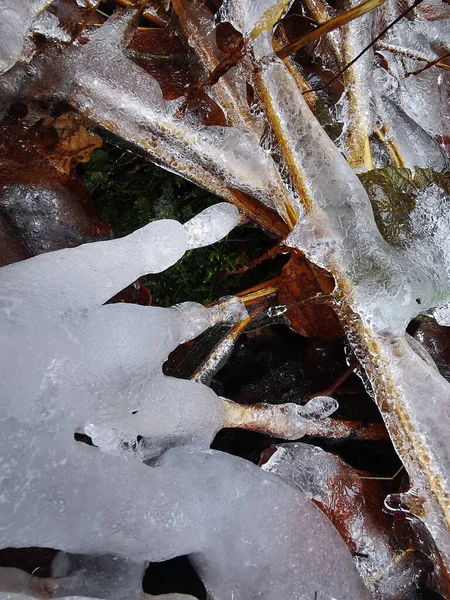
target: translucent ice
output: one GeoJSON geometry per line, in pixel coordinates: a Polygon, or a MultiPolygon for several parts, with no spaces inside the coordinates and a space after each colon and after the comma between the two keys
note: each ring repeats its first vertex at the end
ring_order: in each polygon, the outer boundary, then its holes
{"type": "Polygon", "coordinates": [[[400,250],[392,247],[382,238],[376,226],[367,194],[352,170],[312,114],[285,65],[275,57],[269,44],[263,38],[255,43],[259,61],[258,84],[270,115],[276,115],[272,122],[297,187],[301,192],[306,211],[286,242],[302,250],[315,263],[328,269],[336,279],[336,309],[341,312],[343,321],[350,324],[351,340],[358,355],[364,363],[391,436],[413,483],[405,501],[429,529],[446,561],[450,564],[450,536],[447,524],[450,519],[450,503],[448,495],[450,476],[450,458],[448,450],[450,387],[443,377],[412,350],[404,336],[405,327],[411,318],[423,311],[446,304],[449,300],[450,282],[448,243],[448,198],[440,187],[432,185],[417,192],[415,207],[411,214],[413,234],[407,248],[400,250]],[[421,498],[422,507],[413,507],[416,496],[421,498]]]}
{"type": "Polygon", "coordinates": [[[61,27],[57,16],[47,11],[44,11],[33,21],[32,26],[33,31],[43,36],[47,39],[52,41],[71,42],[72,37],[68,32],[61,27]]]}
{"type": "Polygon", "coordinates": [[[270,30],[292,3],[292,0],[253,0],[250,2],[243,0],[225,0],[221,9],[221,20],[230,22],[237,30],[242,32],[247,37],[257,37],[261,31],[270,30]]]}
{"type": "MultiPolygon", "coordinates": [[[[65,80],[59,90],[75,108],[90,118],[110,129],[115,133],[141,147],[160,163],[203,185],[207,186],[223,197],[230,198],[229,186],[250,194],[271,206],[278,206],[280,213],[288,220],[288,206],[294,206],[296,201],[290,194],[280,175],[270,154],[260,146],[258,138],[253,134],[232,127],[204,126],[192,116],[191,120],[175,118],[182,101],[166,102],[157,81],[140,67],[127,58],[123,52],[136,14],[132,11],[117,11],[100,29],[87,44],[78,48],[73,48],[56,68],[66,73],[65,80]]],[[[50,93],[55,94],[55,86],[51,85],[50,93]]],[[[47,68],[53,71],[55,67],[47,64],[47,68]]]]}
{"type": "Polygon", "coordinates": [[[300,443],[279,445],[262,469],[276,474],[289,484],[301,491],[314,500],[335,524],[353,552],[355,562],[361,575],[376,598],[391,600],[409,592],[414,593],[421,572],[411,559],[403,562],[397,551],[397,544],[393,534],[391,517],[381,513],[384,499],[383,488],[377,481],[365,478],[366,474],[351,467],[338,457],[317,447],[300,443]]]}
{"type": "Polygon", "coordinates": [[[0,5],[0,74],[4,73],[13,66],[20,57],[24,44],[26,35],[34,17],[40,13],[47,6],[54,0],[1,0],[0,5]]]}

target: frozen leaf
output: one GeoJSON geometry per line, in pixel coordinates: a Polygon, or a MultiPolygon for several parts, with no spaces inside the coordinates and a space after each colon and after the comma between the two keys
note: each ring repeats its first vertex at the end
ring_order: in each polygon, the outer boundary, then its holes
{"type": "Polygon", "coordinates": [[[397,546],[394,534],[392,517],[382,512],[385,492],[381,482],[371,478],[368,473],[356,470],[348,465],[340,458],[317,447],[299,443],[277,446],[275,451],[263,465],[263,469],[275,473],[287,483],[307,494],[324,512],[334,524],[352,552],[356,564],[361,575],[376,598],[393,599],[414,590],[421,575],[422,565],[419,552],[404,556],[404,561],[397,560],[404,554],[397,546]]]}
{"type": "Polygon", "coordinates": [[[66,113],[55,119],[49,117],[43,120],[39,128],[40,134],[44,135],[47,129],[55,133],[57,137],[56,144],[50,150],[50,159],[55,165],[64,175],[68,176],[77,164],[87,162],[90,158],[94,150],[102,146],[102,141],[99,137],[92,134],[87,131],[78,115],[72,113],[66,113]]]}

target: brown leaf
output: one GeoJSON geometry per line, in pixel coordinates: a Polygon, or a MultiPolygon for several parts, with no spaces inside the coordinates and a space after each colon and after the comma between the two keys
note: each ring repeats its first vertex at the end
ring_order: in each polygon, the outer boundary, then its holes
{"type": "Polygon", "coordinates": [[[51,117],[45,118],[39,129],[44,140],[46,134],[54,139],[53,147],[50,151],[49,158],[60,172],[68,176],[77,164],[88,162],[94,150],[102,146],[102,141],[99,137],[89,133],[82,123],[82,119],[75,113],[66,113],[55,119],[51,117]]]}
{"type": "MultiPolygon", "coordinates": [[[[405,539],[399,540],[394,529],[393,517],[383,511],[387,487],[398,484],[398,477],[388,482],[373,478],[369,473],[354,469],[337,456],[305,443],[280,445],[266,451],[261,458],[265,470],[275,473],[286,482],[301,491],[315,503],[327,516],[334,525],[355,557],[359,572],[376,596],[391,600],[401,600],[414,590],[423,574],[432,571],[431,563],[420,551],[411,549],[405,539]]],[[[408,538],[412,532],[403,516],[404,535],[408,538]]]]}
{"type": "Polygon", "coordinates": [[[322,292],[326,294],[330,293],[334,287],[333,279],[326,273],[312,266],[306,258],[299,253],[291,252],[291,259],[283,268],[281,274],[279,295],[278,300],[280,305],[291,305],[286,314],[293,330],[306,337],[321,337],[330,338],[339,336],[342,332],[339,321],[331,307],[327,303],[307,302],[297,303],[313,297],[322,292]]]}

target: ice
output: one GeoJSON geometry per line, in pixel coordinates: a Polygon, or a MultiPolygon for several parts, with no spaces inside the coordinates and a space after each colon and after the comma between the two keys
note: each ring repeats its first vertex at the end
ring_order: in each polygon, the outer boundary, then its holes
{"type": "MultiPolygon", "coordinates": [[[[373,48],[370,48],[350,67],[343,74],[345,88],[344,95],[345,100],[344,106],[348,107],[343,119],[344,127],[342,138],[346,155],[351,166],[358,172],[372,168],[369,148],[369,137],[373,131],[376,119],[375,104],[373,95],[374,85],[373,81],[374,63],[374,57],[373,48]]],[[[341,51],[339,59],[341,69],[347,65],[369,45],[373,37],[373,28],[374,20],[373,11],[366,14],[342,27],[340,31],[341,51]]],[[[348,10],[360,3],[358,1],[347,0],[342,7],[343,10],[348,10]]]]}
{"type": "MultiPolygon", "coordinates": [[[[341,600],[369,598],[345,544],[324,515],[304,496],[245,460],[207,449],[217,431],[227,423],[226,404],[204,385],[162,375],[162,364],[177,345],[195,337],[214,323],[239,319],[247,314],[237,298],[226,299],[211,309],[189,302],[168,309],[120,304],[103,305],[111,296],[144,273],[160,271],[175,263],[189,247],[214,242],[238,223],[238,211],[219,204],[198,215],[185,227],[172,219],[153,222],[126,237],[44,254],[0,269],[1,344],[0,441],[0,547],[45,546],[80,556],[60,556],[54,565],[52,582],[63,596],[85,596],[122,600],[136,596],[146,563],[188,554],[212,598],[300,599],[311,596],[341,600]],[[76,434],[88,435],[94,447],[80,442],[76,434]]],[[[278,422],[285,426],[290,406],[266,407],[266,414],[278,414],[278,422]]],[[[20,592],[27,594],[36,581],[19,574],[20,592]]],[[[321,399],[313,402],[324,415],[331,411],[330,401],[321,399]]]]}
{"type": "Polygon", "coordinates": [[[208,208],[185,224],[184,227],[188,233],[188,249],[209,245],[222,238],[239,223],[239,212],[236,207],[227,203],[219,203],[208,208]]]}
{"type": "Polygon", "coordinates": [[[15,503],[14,518],[3,509],[0,514],[1,543],[9,545],[46,545],[85,554],[113,553],[139,563],[164,560],[173,556],[189,554],[212,598],[228,599],[258,596],[265,599],[291,598],[300,600],[318,591],[325,598],[332,597],[338,600],[370,598],[353,566],[351,556],[340,537],[326,518],[308,499],[257,467],[239,458],[213,451],[174,449],[165,454],[156,467],[149,467],[135,460],[111,456],[72,440],[61,446],[45,432],[24,430],[19,427],[10,428],[1,445],[16,450],[12,458],[16,466],[2,486],[3,499],[14,490],[15,496],[24,500],[15,503]],[[25,472],[21,473],[17,463],[26,461],[25,472]],[[32,445],[24,447],[24,434],[32,445]],[[295,522],[303,524],[297,530],[295,522]]]}
{"type": "MultiPolygon", "coordinates": [[[[286,67],[263,42],[256,50],[266,58],[261,61],[261,85],[277,112],[277,135],[284,152],[290,159],[291,174],[299,189],[303,190],[305,203],[309,210],[299,221],[287,242],[302,250],[315,263],[334,272],[336,263],[353,283],[352,305],[372,329],[399,331],[417,314],[443,303],[442,295],[449,287],[449,273],[447,268],[441,269],[445,256],[442,251],[445,235],[444,226],[440,243],[422,241],[409,253],[400,251],[388,245],[377,229],[368,195],[351,168],[328,137],[310,110],[286,67]],[[426,257],[431,251],[438,262],[433,263],[426,257]]],[[[443,197],[435,202],[441,202],[440,213],[444,213],[443,197]]],[[[424,238],[424,223],[420,227],[415,226],[424,238]]],[[[432,197],[431,190],[427,188],[427,199],[432,197]]],[[[431,210],[427,216],[434,219],[431,210]]]]}
{"type": "MultiPolygon", "coordinates": [[[[139,146],[158,162],[188,178],[208,187],[226,199],[230,197],[229,187],[249,193],[271,207],[277,206],[280,213],[288,221],[290,208],[293,213],[297,202],[283,181],[270,154],[260,146],[258,138],[253,134],[232,127],[204,126],[192,116],[191,120],[176,118],[175,113],[180,108],[181,100],[170,102],[164,100],[159,84],[154,78],[125,56],[123,48],[126,44],[136,16],[134,11],[117,11],[92,37],[88,43],[78,48],[70,48],[64,57],[44,57],[39,68],[43,74],[42,86],[46,84],[45,74],[48,70],[65,72],[65,80],[60,84],[59,92],[80,112],[108,129],[112,126],[113,133],[139,146]]],[[[55,94],[55,81],[49,81],[49,93],[55,94]]]]}
{"type": "Polygon", "coordinates": [[[298,411],[301,416],[307,419],[319,419],[328,417],[336,411],[339,407],[338,402],[333,398],[329,396],[315,396],[304,405],[298,407],[298,411]]]}
{"type": "Polygon", "coordinates": [[[70,34],[61,27],[57,16],[47,11],[45,11],[35,18],[32,24],[32,31],[43,36],[48,40],[53,41],[70,42],[72,38],[70,34]]]}
{"type": "Polygon", "coordinates": [[[0,5],[0,74],[4,73],[12,67],[20,57],[24,46],[25,38],[35,16],[39,14],[47,5],[51,4],[52,0],[1,0],[0,5]]]}
{"type": "MultiPolygon", "coordinates": [[[[405,113],[432,137],[442,137],[449,128],[450,123],[448,81],[448,75],[445,71],[435,67],[416,73],[426,66],[426,61],[430,62],[435,60],[444,53],[437,42],[436,29],[443,21],[436,25],[436,21],[425,21],[417,19],[411,21],[404,20],[395,25],[386,35],[380,43],[381,53],[388,64],[387,69],[397,84],[388,97],[393,102],[397,105],[397,109],[405,113]]],[[[384,71],[383,67],[378,66],[377,71],[384,71]]],[[[437,163],[433,168],[438,169],[441,165],[437,163]]],[[[414,149],[419,146],[416,141],[414,149]]]]}
{"type": "Polygon", "coordinates": [[[433,315],[439,325],[444,326],[450,326],[450,302],[443,306],[433,309],[433,315]]]}
{"type": "Polygon", "coordinates": [[[244,34],[244,36],[255,38],[264,30],[271,30],[274,25],[288,9],[292,3],[292,0],[253,0],[249,3],[244,0],[225,0],[222,5],[220,13],[220,17],[222,21],[230,22],[236,29],[244,34]]]}
{"type": "MultiPolygon", "coordinates": [[[[188,248],[188,231],[177,221],[163,220],[154,222],[122,239],[94,243],[46,254],[3,268],[0,273],[2,283],[1,302],[6,330],[22,315],[7,345],[31,361],[34,355],[38,355],[36,366],[27,383],[13,383],[6,396],[14,395],[18,401],[13,412],[16,417],[34,424],[50,419],[56,421],[59,403],[68,405],[66,429],[90,434],[95,443],[116,451],[128,437],[153,437],[154,453],[171,444],[172,437],[182,436],[186,443],[208,444],[221,426],[223,411],[220,401],[210,389],[198,384],[165,377],[161,370],[162,363],[177,345],[198,335],[213,323],[230,318],[231,312],[237,319],[243,310],[236,298],[215,308],[207,309],[195,303],[186,303],[170,309],[102,304],[134,280],[149,272],[160,272],[176,262],[188,248]],[[33,322],[33,341],[27,332],[33,322]],[[171,409],[166,397],[174,399],[171,409]],[[28,341],[22,349],[23,334],[28,341]]],[[[197,225],[205,219],[212,223],[214,212],[220,222],[211,229],[222,238],[238,221],[235,207],[224,220],[225,206],[217,205],[195,218],[197,225]]],[[[14,356],[3,368],[14,368],[14,356]]],[[[209,231],[207,243],[216,240],[209,231]]],[[[3,397],[1,404],[5,412],[7,400],[3,397]]],[[[196,246],[201,245],[201,233],[196,240],[196,246]]]]}
{"type": "Polygon", "coordinates": [[[386,137],[396,144],[406,167],[414,171],[415,168],[431,168],[438,171],[444,171],[448,168],[449,162],[444,150],[425,130],[406,114],[388,97],[381,97],[378,102],[379,112],[382,122],[388,129],[386,137]]]}
{"type": "Polygon", "coordinates": [[[304,252],[312,262],[329,270],[336,280],[335,307],[344,322],[349,323],[350,340],[357,355],[364,364],[395,448],[402,459],[412,482],[412,489],[405,495],[404,502],[425,524],[446,560],[450,560],[450,538],[446,522],[449,516],[448,487],[450,479],[450,456],[448,452],[448,432],[450,428],[450,387],[442,376],[411,349],[404,336],[406,325],[416,315],[448,303],[450,287],[448,241],[449,221],[448,198],[442,189],[434,184],[418,190],[410,217],[413,233],[406,248],[393,248],[381,236],[376,226],[368,197],[355,174],[317,122],[284,64],[274,56],[263,34],[255,44],[255,57],[258,61],[260,90],[276,117],[272,123],[298,189],[301,189],[306,212],[286,242],[304,252]],[[421,508],[413,504],[419,495],[421,508]]]}
{"type": "MultiPolygon", "coordinates": [[[[260,116],[256,115],[250,108],[247,97],[247,81],[249,81],[249,72],[251,65],[247,57],[242,56],[239,62],[227,72],[223,74],[214,85],[205,87],[207,92],[218,104],[222,108],[227,119],[227,125],[233,125],[260,137],[263,130],[260,116]]],[[[225,57],[225,53],[219,49],[216,40],[215,21],[214,16],[204,4],[196,2],[190,3],[182,3],[176,2],[173,6],[185,34],[199,61],[203,68],[203,82],[207,81],[210,76],[225,57]]]]}
{"type": "Polygon", "coordinates": [[[99,5],[101,0],[76,0],[76,3],[82,8],[94,8],[98,6],[99,5]]]}
{"type": "Polygon", "coordinates": [[[379,482],[364,478],[366,474],[351,467],[338,457],[317,447],[301,443],[279,445],[266,463],[261,467],[265,470],[276,474],[285,482],[304,493],[316,502],[335,524],[353,551],[355,562],[359,571],[375,598],[391,600],[401,594],[406,596],[415,591],[421,572],[420,567],[410,557],[403,562],[397,550],[397,542],[394,538],[391,517],[381,514],[383,499],[383,489],[379,482]]]}
{"type": "Polygon", "coordinates": [[[137,599],[142,591],[142,582],[148,562],[136,563],[130,560],[111,555],[95,556],[78,555],[59,552],[53,560],[51,567],[51,576],[56,580],[58,596],[93,596],[110,600],[126,600],[137,599]]]}

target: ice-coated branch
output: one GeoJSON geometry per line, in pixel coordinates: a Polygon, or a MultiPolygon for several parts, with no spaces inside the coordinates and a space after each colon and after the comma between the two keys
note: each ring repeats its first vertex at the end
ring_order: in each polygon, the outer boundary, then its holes
{"type": "Polygon", "coordinates": [[[447,407],[450,400],[450,385],[411,349],[404,336],[404,330],[410,319],[424,310],[446,303],[450,286],[448,256],[448,225],[445,194],[434,185],[418,193],[415,208],[410,215],[419,239],[411,241],[407,249],[399,250],[388,245],[377,230],[368,196],[348,164],[328,137],[308,107],[286,67],[275,57],[264,33],[255,43],[254,52],[259,68],[258,81],[260,92],[295,182],[307,209],[306,215],[300,219],[288,242],[306,253],[313,262],[328,269],[334,275],[341,300],[335,306],[348,330],[350,340],[371,381],[377,401],[394,444],[412,480],[412,488],[405,498],[413,513],[425,522],[446,561],[450,565],[450,460],[447,443],[450,424],[447,407]],[[419,495],[421,503],[413,505],[419,495]]]}
{"type": "Polygon", "coordinates": [[[204,126],[197,120],[188,121],[174,116],[181,101],[165,102],[157,80],[125,56],[123,50],[124,38],[134,14],[133,11],[117,11],[84,46],[69,49],[62,59],[46,58],[40,66],[43,85],[49,71],[62,70],[67,74],[57,91],[53,82],[48,92],[52,94],[59,93],[84,115],[114,133],[138,146],[160,164],[212,190],[226,199],[232,199],[231,188],[250,194],[268,206],[275,207],[289,225],[293,227],[299,207],[282,179],[270,154],[260,146],[258,138],[254,135],[233,127],[204,126]]]}

